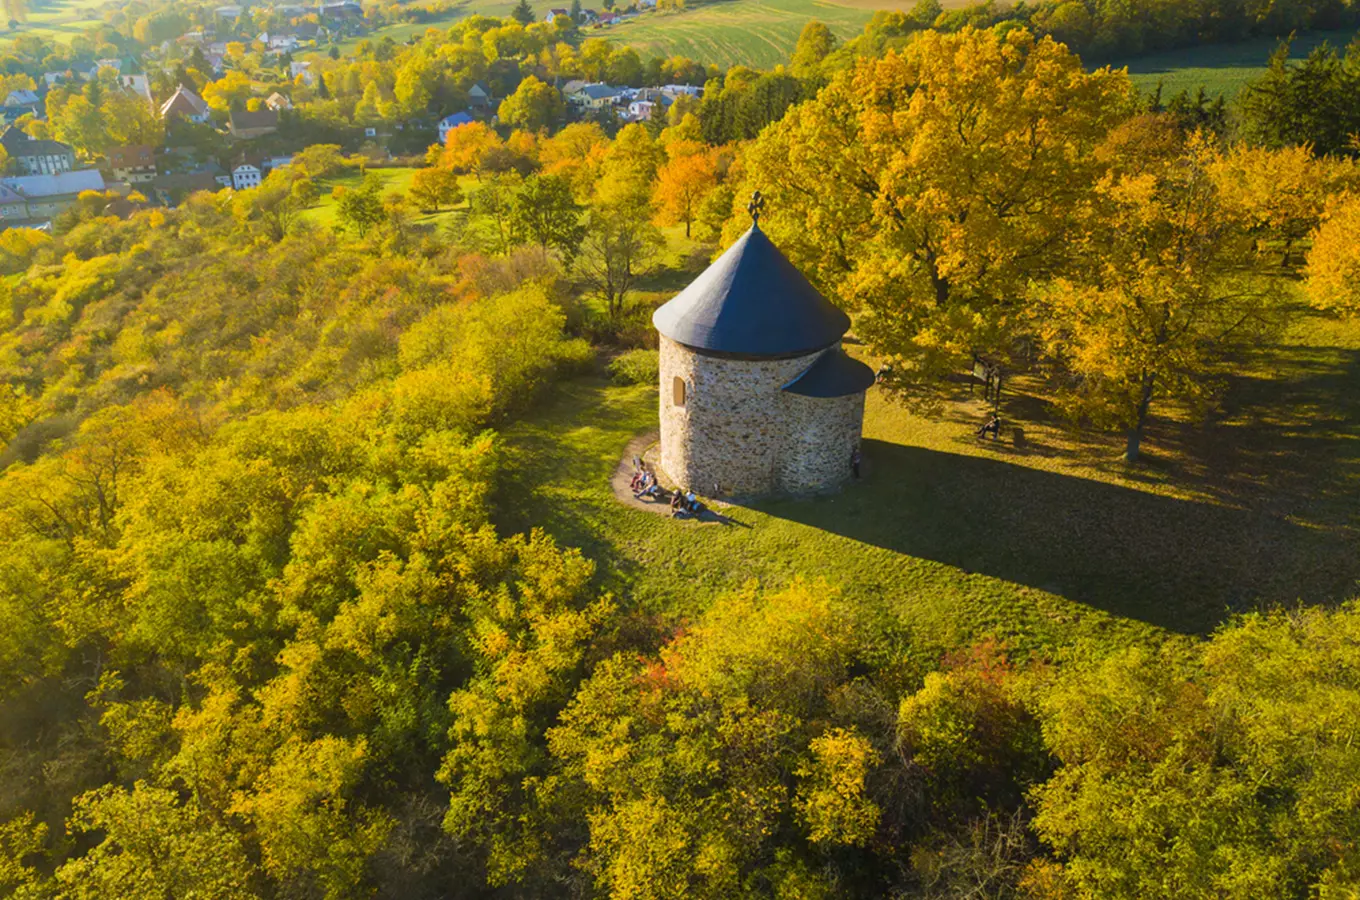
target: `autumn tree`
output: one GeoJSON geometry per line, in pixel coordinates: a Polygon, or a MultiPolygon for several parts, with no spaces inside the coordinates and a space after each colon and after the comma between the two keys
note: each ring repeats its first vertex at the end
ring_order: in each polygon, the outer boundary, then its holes
{"type": "Polygon", "coordinates": [[[803,28],[795,46],[791,61],[791,67],[794,74],[801,78],[808,78],[816,75],[822,63],[836,47],[837,41],[835,36],[824,23],[811,19],[803,28]]]}
{"type": "Polygon", "coordinates": [[[1099,168],[1092,151],[1127,111],[1132,92],[1125,75],[1107,70],[1089,71],[1065,47],[1017,28],[1003,34],[966,28],[955,34],[925,32],[902,49],[859,64],[762,134],[745,157],[744,197],[759,188],[767,198],[763,227],[822,289],[861,312],[856,331],[894,364],[891,385],[899,389],[923,388],[942,375],[968,366],[975,353],[1008,359],[1024,294],[1030,282],[1060,270],[1068,255],[1066,240],[1080,221],[1099,168]]]}
{"type": "Polygon", "coordinates": [[[1212,386],[1214,366],[1231,351],[1257,340],[1278,320],[1278,257],[1267,258],[1254,247],[1249,224],[1227,207],[1209,172],[1214,152],[1199,135],[1183,144],[1178,131],[1165,118],[1135,119],[1113,135],[1103,151],[1115,163],[1097,186],[1097,214],[1076,247],[1082,265],[1040,291],[1039,330],[1049,351],[1076,376],[1061,400],[1071,414],[1127,431],[1126,459],[1136,461],[1154,400],[1202,401],[1212,386]]]}
{"type": "Polygon", "coordinates": [[[442,205],[456,205],[463,200],[457,177],[453,172],[442,167],[435,166],[419,169],[413,174],[409,190],[410,197],[423,209],[438,212],[442,205]]]}
{"type": "Polygon", "coordinates": [[[713,157],[710,153],[700,150],[696,152],[682,152],[675,154],[658,172],[654,192],[654,199],[660,221],[667,224],[684,223],[686,239],[691,236],[691,228],[698,215],[700,202],[717,183],[717,172],[713,157]]]}
{"type": "Polygon", "coordinates": [[[1360,198],[1346,196],[1335,200],[1313,235],[1306,266],[1306,294],[1313,307],[1350,316],[1360,312],[1360,255],[1356,252],[1360,244],[1360,198]]]}
{"type": "Polygon", "coordinates": [[[513,93],[502,101],[498,111],[499,118],[505,124],[531,132],[546,128],[560,121],[565,115],[565,105],[559,90],[531,75],[521,81],[513,93]]]}
{"type": "Polygon", "coordinates": [[[489,126],[481,122],[470,122],[451,129],[446,138],[441,164],[456,173],[476,173],[480,179],[482,159],[487,152],[502,145],[502,141],[489,126]]]}

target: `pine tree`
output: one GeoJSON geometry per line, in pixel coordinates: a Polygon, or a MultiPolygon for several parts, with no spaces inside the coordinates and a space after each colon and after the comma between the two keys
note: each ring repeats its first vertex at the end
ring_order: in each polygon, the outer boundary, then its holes
{"type": "Polygon", "coordinates": [[[526,27],[530,24],[535,21],[535,15],[527,0],[519,0],[519,2],[512,11],[511,16],[517,22],[526,27]]]}

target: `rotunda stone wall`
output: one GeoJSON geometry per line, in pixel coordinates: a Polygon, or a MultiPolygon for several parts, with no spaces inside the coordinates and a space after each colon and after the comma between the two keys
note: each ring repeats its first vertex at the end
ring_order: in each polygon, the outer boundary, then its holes
{"type": "Polygon", "coordinates": [[[707,495],[749,495],[776,492],[804,493],[839,485],[849,474],[849,455],[859,440],[864,394],[833,398],[814,398],[784,393],[782,387],[804,371],[826,350],[784,359],[738,359],[698,353],[664,336],[660,338],[660,401],[661,467],[677,484],[707,495]],[[684,386],[677,391],[677,378],[684,386]]]}
{"type": "Polygon", "coordinates": [[[784,403],[789,412],[791,425],[782,459],[779,482],[781,491],[797,494],[826,490],[840,485],[851,476],[851,455],[861,440],[865,395],[861,392],[838,397],[816,398],[784,393],[784,403]]]}

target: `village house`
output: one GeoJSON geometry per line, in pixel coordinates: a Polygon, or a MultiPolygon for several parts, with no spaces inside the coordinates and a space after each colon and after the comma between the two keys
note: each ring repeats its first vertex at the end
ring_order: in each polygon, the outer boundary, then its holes
{"type": "Polygon", "coordinates": [[[75,159],[73,148],[69,145],[55,140],[35,139],[16,127],[10,126],[0,137],[0,143],[22,175],[41,175],[65,172],[74,169],[75,159]]]}
{"type": "Polygon", "coordinates": [[[136,94],[144,99],[148,105],[154,104],[154,99],[150,88],[148,76],[143,73],[133,73],[125,74],[119,73],[118,80],[120,84],[126,90],[136,94]]]}
{"type": "Polygon", "coordinates": [[[570,13],[568,9],[558,8],[551,8],[545,16],[545,23],[554,24],[559,17],[566,18],[570,18],[570,13]]]}
{"type": "Polygon", "coordinates": [[[242,163],[231,170],[231,187],[236,190],[244,190],[260,186],[261,181],[261,168],[247,163],[242,163]]]}
{"type": "Polygon", "coordinates": [[[31,115],[37,118],[43,118],[45,105],[41,97],[32,90],[13,90],[6,95],[3,105],[0,109],[0,114],[5,122],[11,122],[25,115],[31,115]]]}
{"type": "Polygon", "coordinates": [[[265,108],[256,111],[234,110],[229,115],[229,130],[232,137],[239,140],[249,140],[275,133],[278,127],[278,113],[272,109],[265,108]]]}
{"type": "MultiPolygon", "coordinates": [[[[74,205],[80,193],[91,190],[101,192],[106,189],[103,178],[98,170],[89,169],[48,174],[0,177],[0,184],[23,199],[22,212],[12,218],[6,214],[6,220],[33,221],[46,220],[74,205]]],[[[8,201],[0,197],[0,213],[17,205],[11,194],[4,194],[8,201]]]]}
{"type": "Polygon", "coordinates": [[[313,86],[315,81],[315,77],[310,70],[311,63],[307,61],[294,61],[290,63],[290,78],[295,80],[300,77],[306,86],[313,86]]]}
{"type": "Polygon", "coordinates": [[[459,112],[447,116],[440,120],[438,124],[438,130],[439,142],[441,145],[446,143],[449,132],[456,128],[473,122],[474,118],[469,114],[465,112],[459,112]]]}
{"type": "Polygon", "coordinates": [[[602,83],[591,83],[582,86],[566,97],[567,101],[579,110],[598,110],[611,108],[622,99],[626,98],[625,90],[602,83]]]}
{"type": "Polygon", "coordinates": [[[109,164],[114,180],[135,184],[153,182],[157,173],[154,152],[151,147],[143,145],[131,145],[112,150],[109,154],[109,164]]]}
{"type": "Polygon", "coordinates": [[[289,110],[293,108],[290,99],[278,92],[274,92],[266,99],[265,104],[269,109],[277,112],[281,110],[289,110]]]}
{"type": "Polygon", "coordinates": [[[210,117],[210,111],[205,101],[198,95],[181,84],[172,96],[161,106],[160,113],[162,118],[168,120],[175,116],[194,123],[201,124],[208,122],[210,117]]]}
{"type": "Polygon", "coordinates": [[[493,102],[491,94],[488,88],[481,82],[475,82],[468,90],[470,108],[489,108],[493,102]]]}

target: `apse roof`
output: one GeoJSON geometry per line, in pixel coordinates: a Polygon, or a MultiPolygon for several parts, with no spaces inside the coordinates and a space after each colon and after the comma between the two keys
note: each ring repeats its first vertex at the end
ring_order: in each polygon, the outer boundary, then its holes
{"type": "Polygon", "coordinates": [[[813,352],[837,341],[849,329],[850,319],[817,291],[755,224],[680,294],[659,308],[652,318],[659,333],[690,348],[738,355],[779,357],[813,352]]]}
{"type": "Polygon", "coordinates": [[[864,363],[850,357],[837,347],[823,354],[805,370],[782,388],[784,392],[817,398],[841,397],[866,391],[877,380],[874,372],[864,363]]]}

